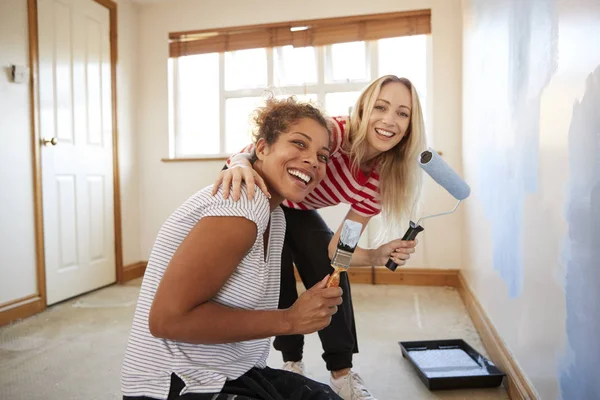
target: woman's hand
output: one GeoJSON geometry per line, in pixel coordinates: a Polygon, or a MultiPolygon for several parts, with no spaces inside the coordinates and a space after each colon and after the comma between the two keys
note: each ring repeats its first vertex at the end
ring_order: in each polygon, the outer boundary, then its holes
{"type": "Polygon", "coordinates": [[[246,183],[248,198],[253,199],[257,185],[267,197],[271,199],[271,196],[262,177],[253,169],[249,161],[239,161],[227,169],[220,172],[218,177],[215,182],[212,191],[213,196],[217,193],[219,187],[222,183],[223,189],[223,198],[227,199],[231,193],[233,200],[235,201],[239,200],[241,193],[241,186],[242,182],[246,183]]]}
{"type": "Polygon", "coordinates": [[[380,246],[376,249],[373,250],[372,256],[373,258],[372,265],[381,266],[386,264],[390,258],[399,266],[405,265],[411,254],[415,252],[415,248],[418,242],[417,240],[409,241],[398,239],[396,239],[380,246]]]}
{"type": "Polygon", "coordinates": [[[327,275],[324,279],[302,294],[294,304],[287,310],[288,316],[288,320],[291,324],[291,334],[309,334],[320,330],[328,326],[331,321],[331,316],[337,312],[337,306],[342,303],[342,297],[343,290],[338,287],[334,287],[326,288],[326,283],[330,275],[327,275]]]}

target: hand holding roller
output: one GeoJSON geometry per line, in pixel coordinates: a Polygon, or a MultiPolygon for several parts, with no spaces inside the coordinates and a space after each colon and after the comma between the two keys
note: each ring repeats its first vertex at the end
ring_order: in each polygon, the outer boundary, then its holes
{"type": "MultiPolygon", "coordinates": [[[[436,182],[447,190],[458,201],[452,210],[445,212],[422,217],[415,223],[410,220],[410,226],[401,240],[414,240],[419,232],[424,231],[423,227],[419,225],[419,221],[429,218],[449,214],[455,211],[462,200],[466,199],[470,194],[470,188],[446,162],[439,156],[437,152],[431,148],[421,153],[418,161],[421,168],[431,176],[436,182]]],[[[391,259],[385,264],[388,269],[395,271],[398,265],[391,259]]]]}

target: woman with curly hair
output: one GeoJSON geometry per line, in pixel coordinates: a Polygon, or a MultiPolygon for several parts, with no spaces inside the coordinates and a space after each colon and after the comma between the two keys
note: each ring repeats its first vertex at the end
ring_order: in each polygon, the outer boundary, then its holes
{"type": "Polygon", "coordinates": [[[176,399],[199,400],[217,399],[229,400],[340,399],[328,386],[291,372],[267,368],[271,336],[312,333],[326,327],[342,301],[340,288],[326,288],[326,278],[322,279],[285,309],[278,309],[282,249],[285,232],[285,218],[279,205],[286,199],[301,203],[324,177],[331,146],[330,128],[320,111],[309,104],[298,103],[291,98],[286,100],[270,99],[258,113],[252,168],[268,189],[270,196],[259,194],[250,199],[244,186],[237,201],[211,196],[211,185],[195,193],[171,215],[161,227],[151,253],[141,288],[128,343],[122,371],[122,392],[125,400],[176,399]],[[306,182],[299,182],[290,172],[310,177],[306,182]]]}

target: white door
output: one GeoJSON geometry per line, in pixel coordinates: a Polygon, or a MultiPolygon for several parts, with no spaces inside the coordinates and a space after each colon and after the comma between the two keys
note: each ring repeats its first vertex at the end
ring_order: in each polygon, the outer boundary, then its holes
{"type": "Polygon", "coordinates": [[[92,0],[38,0],[39,64],[39,95],[41,151],[47,301],[48,305],[112,283],[116,282],[113,201],[113,171],[111,75],[109,29],[109,10],[92,0]]]}

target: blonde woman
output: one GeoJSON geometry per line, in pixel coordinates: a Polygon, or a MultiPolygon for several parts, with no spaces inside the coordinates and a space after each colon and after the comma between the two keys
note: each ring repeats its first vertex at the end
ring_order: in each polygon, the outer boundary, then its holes
{"type": "MultiPolygon", "coordinates": [[[[422,111],[416,90],[408,79],[387,75],[372,82],[360,95],[349,119],[339,117],[333,118],[333,144],[324,180],[302,202],[284,201],[282,205],[287,224],[282,260],[281,290],[279,308],[288,308],[298,297],[293,270],[294,263],[306,288],[311,287],[332,271],[330,260],[334,253],[341,230],[341,225],[334,234],[319,215],[317,209],[342,203],[351,204],[346,218],[362,223],[364,228],[371,218],[381,212],[386,229],[391,231],[410,215],[415,206],[421,185],[421,174],[416,160],[421,151],[426,148],[422,111]]],[[[331,375],[330,386],[344,399],[374,399],[356,372],[352,371],[352,357],[358,350],[350,287],[346,274],[342,274],[343,302],[329,326],[319,332],[324,352],[322,356],[331,375]]],[[[267,190],[261,178],[252,169],[248,155],[253,146],[249,146],[228,161],[228,168],[221,171],[214,187],[222,183],[224,197],[240,198],[240,181],[245,181],[251,196],[256,184],[268,196],[267,190]]],[[[390,257],[399,265],[404,265],[414,251],[416,242],[397,239],[373,249],[356,248],[350,265],[357,266],[384,265],[390,257]]],[[[304,335],[277,336],[273,346],[283,353],[284,369],[304,374],[302,359],[304,335]]],[[[295,179],[306,183],[306,177],[296,173],[295,179]]]]}

